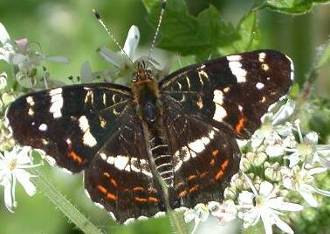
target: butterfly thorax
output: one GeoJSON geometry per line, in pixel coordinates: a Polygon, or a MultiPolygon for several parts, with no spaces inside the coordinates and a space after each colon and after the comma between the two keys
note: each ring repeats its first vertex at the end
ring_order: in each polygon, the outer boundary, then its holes
{"type": "Polygon", "coordinates": [[[132,91],[134,102],[136,105],[136,110],[141,120],[145,120],[148,124],[152,124],[156,122],[157,118],[159,118],[161,113],[160,114],[159,92],[159,88],[157,82],[153,78],[151,71],[140,67],[136,73],[135,78],[132,82],[132,91]]]}
{"type": "Polygon", "coordinates": [[[132,91],[134,102],[136,105],[136,111],[140,119],[146,123],[148,134],[148,141],[147,143],[152,155],[151,155],[156,167],[155,169],[159,174],[161,178],[165,181],[167,185],[173,185],[173,170],[171,152],[168,143],[166,131],[164,127],[164,122],[162,112],[162,104],[160,100],[160,96],[158,84],[153,77],[151,71],[141,67],[137,72],[132,84],[132,91]]]}

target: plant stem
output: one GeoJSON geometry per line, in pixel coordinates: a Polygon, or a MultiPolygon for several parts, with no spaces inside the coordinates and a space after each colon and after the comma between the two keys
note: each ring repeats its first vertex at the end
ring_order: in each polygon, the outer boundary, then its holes
{"type": "Polygon", "coordinates": [[[50,183],[45,175],[40,168],[36,168],[32,170],[34,174],[38,176],[38,180],[35,180],[37,185],[42,191],[57,208],[72,222],[82,231],[87,234],[103,234],[103,232],[99,229],[79,211],[71,202],[64,197],[64,195],[59,192],[59,190],[50,183]]]}

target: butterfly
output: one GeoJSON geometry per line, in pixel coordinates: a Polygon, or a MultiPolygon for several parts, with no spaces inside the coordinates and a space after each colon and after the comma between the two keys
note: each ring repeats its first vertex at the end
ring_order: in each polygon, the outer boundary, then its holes
{"type": "Polygon", "coordinates": [[[128,219],[143,216],[152,216],[161,211],[167,210],[164,194],[158,176],[164,182],[168,191],[168,203],[171,208],[186,207],[191,208],[197,204],[223,200],[223,193],[233,175],[239,171],[240,152],[235,139],[248,139],[261,124],[261,119],[271,105],[287,94],[293,79],[293,64],[288,56],[273,50],[258,50],[224,57],[185,67],[165,77],[158,82],[153,77],[153,72],[140,63],[135,74],[130,87],[108,83],[99,83],[74,85],[31,93],[17,99],[9,107],[7,115],[14,137],[18,143],[43,150],[56,161],[57,165],[75,173],[83,172],[85,187],[91,199],[113,213],[117,220],[122,223],[128,219]]]}

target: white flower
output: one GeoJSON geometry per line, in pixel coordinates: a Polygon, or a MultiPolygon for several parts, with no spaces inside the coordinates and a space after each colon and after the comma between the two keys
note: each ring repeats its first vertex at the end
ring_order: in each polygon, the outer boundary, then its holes
{"type": "Polygon", "coordinates": [[[260,187],[258,192],[254,186],[253,186],[251,181],[247,176],[246,178],[253,192],[245,191],[240,193],[238,198],[240,207],[240,211],[238,215],[243,221],[244,227],[248,227],[254,225],[261,219],[263,222],[266,234],[272,234],[272,225],[275,225],[279,228],[286,233],[293,233],[293,231],[288,224],[281,220],[279,216],[282,215],[282,211],[300,211],[304,208],[301,205],[289,202],[285,202],[283,197],[277,197],[278,190],[270,183],[266,181],[261,182],[260,187]]]}
{"type": "Polygon", "coordinates": [[[117,52],[113,52],[104,47],[100,48],[99,52],[102,57],[109,62],[115,66],[120,70],[124,69],[125,67],[129,67],[133,65],[132,63],[135,59],[135,55],[136,49],[138,45],[140,37],[140,33],[138,27],[134,25],[132,25],[128,32],[128,34],[123,48],[124,54],[122,51],[118,53],[117,52]]]}
{"type": "Polygon", "coordinates": [[[234,220],[235,219],[237,214],[237,210],[236,205],[235,205],[233,200],[226,200],[221,204],[218,202],[212,201],[208,203],[208,208],[212,215],[216,217],[219,221],[221,225],[223,225],[234,220]]]}
{"type": "Polygon", "coordinates": [[[0,185],[4,186],[4,199],[6,208],[13,213],[13,210],[16,206],[15,194],[16,184],[17,181],[22,185],[26,193],[30,196],[34,195],[36,191],[36,188],[30,180],[33,175],[26,171],[26,169],[31,168],[38,165],[33,165],[31,159],[28,154],[31,148],[27,147],[19,148],[15,146],[12,151],[8,152],[4,152],[3,156],[0,152],[0,185]]]}
{"type": "Polygon", "coordinates": [[[11,41],[8,33],[6,29],[2,23],[0,23],[0,44],[1,42],[0,51],[0,60],[3,60],[9,63],[10,63],[11,58],[15,53],[14,48],[11,41]]]}
{"type": "Polygon", "coordinates": [[[274,157],[279,156],[284,154],[284,149],[288,144],[292,144],[292,139],[294,139],[292,133],[292,125],[289,123],[282,124],[287,120],[289,116],[291,116],[294,110],[295,106],[294,101],[288,100],[286,104],[282,105],[280,108],[275,114],[271,113],[266,114],[263,120],[263,123],[260,129],[255,132],[251,139],[251,144],[254,149],[258,148],[262,143],[266,146],[266,152],[270,157],[274,157]]]}
{"type": "Polygon", "coordinates": [[[290,163],[289,167],[293,167],[300,162],[307,163],[307,167],[312,167],[311,165],[316,164],[314,163],[319,162],[323,167],[330,168],[330,157],[329,159],[330,151],[330,145],[322,145],[318,144],[318,134],[315,132],[310,132],[303,137],[302,133],[300,129],[300,125],[299,121],[296,121],[296,129],[298,134],[299,142],[293,147],[287,147],[285,150],[290,154],[285,158],[289,158],[290,163]]]}
{"type": "Polygon", "coordinates": [[[281,172],[283,176],[283,185],[288,189],[296,191],[300,194],[309,205],[313,207],[317,207],[318,203],[312,193],[317,193],[326,196],[330,196],[330,191],[326,191],[318,188],[315,186],[314,175],[319,174],[325,172],[328,168],[318,167],[310,169],[302,168],[296,166],[293,168],[282,168],[281,172]]]}
{"type": "Polygon", "coordinates": [[[17,79],[22,86],[27,87],[32,87],[40,77],[37,76],[38,67],[40,71],[41,66],[40,66],[43,61],[50,61],[55,62],[68,63],[68,59],[64,57],[60,56],[47,56],[39,51],[31,47],[27,39],[25,38],[17,40],[11,40],[8,33],[3,25],[0,22],[0,60],[3,60],[10,64],[15,65],[15,74],[17,79]],[[24,81],[22,80],[27,79],[24,81]]]}
{"type": "Polygon", "coordinates": [[[206,221],[209,216],[209,211],[207,206],[203,204],[200,203],[195,206],[194,209],[188,209],[184,214],[184,219],[186,223],[189,223],[193,221],[195,222],[194,227],[191,233],[195,233],[200,222],[202,222],[206,221]]]}

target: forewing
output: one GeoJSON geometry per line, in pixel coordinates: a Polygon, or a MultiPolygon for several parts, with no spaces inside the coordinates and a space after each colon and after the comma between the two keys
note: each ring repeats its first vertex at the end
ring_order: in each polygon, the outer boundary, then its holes
{"type": "Polygon", "coordinates": [[[131,100],[130,89],[126,87],[112,84],[101,83],[99,84],[89,84],[69,86],[32,93],[19,98],[10,105],[7,113],[7,117],[15,139],[22,145],[27,145],[44,150],[49,155],[55,159],[58,165],[67,169],[73,172],[78,172],[85,168],[98,150],[117,127],[117,120],[125,110],[126,106],[131,100]]]}
{"type": "Polygon", "coordinates": [[[205,122],[190,116],[180,110],[179,105],[170,100],[164,100],[166,106],[165,123],[168,130],[168,139],[173,152],[174,184],[174,191],[173,196],[170,200],[176,203],[170,204],[175,208],[177,205],[177,200],[183,206],[192,208],[199,203],[206,203],[210,201],[222,201],[224,189],[228,186],[231,178],[239,170],[240,153],[234,136],[221,129],[218,129],[205,122]]]}
{"type": "Polygon", "coordinates": [[[270,105],[277,101],[287,93],[292,83],[293,75],[293,65],[291,60],[285,55],[279,52],[271,50],[260,50],[225,57],[208,61],[204,64],[189,66],[171,74],[160,82],[160,87],[162,95],[168,95],[181,105],[184,112],[189,113],[208,122],[214,126],[226,125],[235,133],[236,137],[243,138],[248,138],[261,125],[261,118],[267,111],[270,105]]]}
{"type": "Polygon", "coordinates": [[[146,145],[140,120],[135,115],[126,113],[121,119],[122,124],[118,129],[99,151],[97,156],[93,160],[89,168],[85,170],[85,187],[93,201],[100,204],[107,210],[113,213],[118,221],[122,223],[131,218],[137,218],[141,216],[145,216],[149,217],[155,215],[157,212],[165,210],[160,193],[159,187],[157,182],[152,175],[146,150],[146,145]]]}

